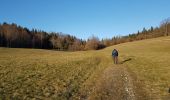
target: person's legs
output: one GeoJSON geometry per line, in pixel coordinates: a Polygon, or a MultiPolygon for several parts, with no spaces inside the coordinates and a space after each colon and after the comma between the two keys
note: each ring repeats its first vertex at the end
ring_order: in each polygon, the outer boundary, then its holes
{"type": "Polygon", "coordinates": [[[118,64],[118,56],[116,56],[115,59],[115,63],[118,64]]]}
{"type": "Polygon", "coordinates": [[[116,57],[114,55],[114,64],[116,64],[116,57]]]}
{"type": "Polygon", "coordinates": [[[115,65],[115,60],[116,60],[114,55],[113,58],[114,63],[115,65]]]}
{"type": "Polygon", "coordinates": [[[116,64],[118,64],[118,56],[116,56],[116,64]]]}
{"type": "Polygon", "coordinates": [[[113,58],[114,64],[118,64],[118,56],[113,56],[113,58]]]}

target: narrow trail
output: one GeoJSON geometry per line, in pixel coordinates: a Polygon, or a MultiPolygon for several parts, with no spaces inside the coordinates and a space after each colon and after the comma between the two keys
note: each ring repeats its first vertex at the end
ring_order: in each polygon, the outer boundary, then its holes
{"type": "Polygon", "coordinates": [[[132,78],[127,70],[127,68],[123,66],[119,65],[118,65],[114,67],[110,67],[106,69],[98,80],[97,79],[96,85],[94,89],[94,91],[88,99],[91,100],[144,100],[140,98],[139,93],[137,93],[133,78],[132,78]]]}
{"type": "Polygon", "coordinates": [[[126,94],[126,100],[136,100],[134,86],[133,88],[134,85],[132,79],[129,74],[125,68],[122,68],[124,72],[123,75],[124,73],[123,79],[124,83],[124,87],[126,94]]]}

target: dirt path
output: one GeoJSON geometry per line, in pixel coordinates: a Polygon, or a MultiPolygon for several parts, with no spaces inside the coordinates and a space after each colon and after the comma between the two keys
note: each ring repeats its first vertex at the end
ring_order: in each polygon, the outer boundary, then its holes
{"type": "Polygon", "coordinates": [[[134,80],[133,79],[128,72],[126,67],[119,65],[115,66],[117,67],[110,67],[105,70],[97,82],[96,87],[92,90],[94,90],[93,92],[88,99],[91,100],[143,100],[145,98],[141,98],[140,93],[137,92],[139,91],[136,91],[137,86],[134,84],[134,80]]]}

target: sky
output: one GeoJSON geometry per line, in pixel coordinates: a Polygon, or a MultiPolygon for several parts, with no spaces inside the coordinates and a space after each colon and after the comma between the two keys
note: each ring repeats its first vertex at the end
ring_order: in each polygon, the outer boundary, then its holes
{"type": "Polygon", "coordinates": [[[0,0],[0,23],[6,22],[9,23],[15,23],[22,26],[30,29],[34,28],[48,32],[62,32],[66,34],[70,34],[82,39],[87,39],[93,35],[99,37],[100,39],[105,38],[111,38],[114,36],[121,36],[136,32],[143,29],[143,27],[149,28],[152,26],[159,26],[161,21],[166,18],[170,17],[170,0],[0,0]]]}

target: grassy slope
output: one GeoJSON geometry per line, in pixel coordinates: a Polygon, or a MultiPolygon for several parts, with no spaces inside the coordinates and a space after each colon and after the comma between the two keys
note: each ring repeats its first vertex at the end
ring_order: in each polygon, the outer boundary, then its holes
{"type": "Polygon", "coordinates": [[[15,98],[19,99],[26,98],[30,99],[31,98],[38,98],[43,99],[47,98],[58,99],[78,98],[81,96],[81,98],[85,98],[90,92],[95,82],[96,77],[98,72],[99,73],[107,66],[111,65],[111,61],[110,57],[103,56],[95,51],[73,52],[61,52],[48,50],[28,49],[22,49],[4,48],[0,48],[0,98],[15,98]]]}
{"type": "Polygon", "coordinates": [[[150,39],[141,41],[126,43],[110,47],[102,50],[96,51],[67,52],[61,52],[48,50],[30,49],[18,49],[0,48],[0,98],[37,98],[43,99],[47,98],[60,99],[66,99],[71,98],[75,99],[82,98],[86,98],[93,91],[93,87],[96,81],[104,69],[110,66],[114,66],[110,55],[113,48],[117,48],[120,53],[120,62],[124,61],[128,59],[132,59],[122,64],[127,65],[130,71],[133,72],[139,82],[143,84],[144,88],[152,98],[156,94],[158,98],[162,96],[168,95],[168,87],[170,87],[170,66],[169,68],[170,62],[169,63],[170,55],[170,37],[161,37],[163,38],[150,39]]]}
{"type": "MultiPolygon", "coordinates": [[[[170,55],[170,37],[160,37],[162,38],[158,38],[145,40],[134,42],[121,44],[116,46],[113,46],[116,48],[120,51],[120,57],[122,61],[127,61],[125,60],[132,59],[123,64],[126,65],[127,65],[130,70],[134,73],[137,78],[137,81],[139,81],[139,83],[143,84],[144,87],[143,87],[147,92],[150,97],[150,98],[157,99],[163,99],[163,98],[168,96],[168,90],[170,86],[170,61],[169,63],[170,55]]],[[[109,52],[113,47],[105,49],[109,52]]]]}

